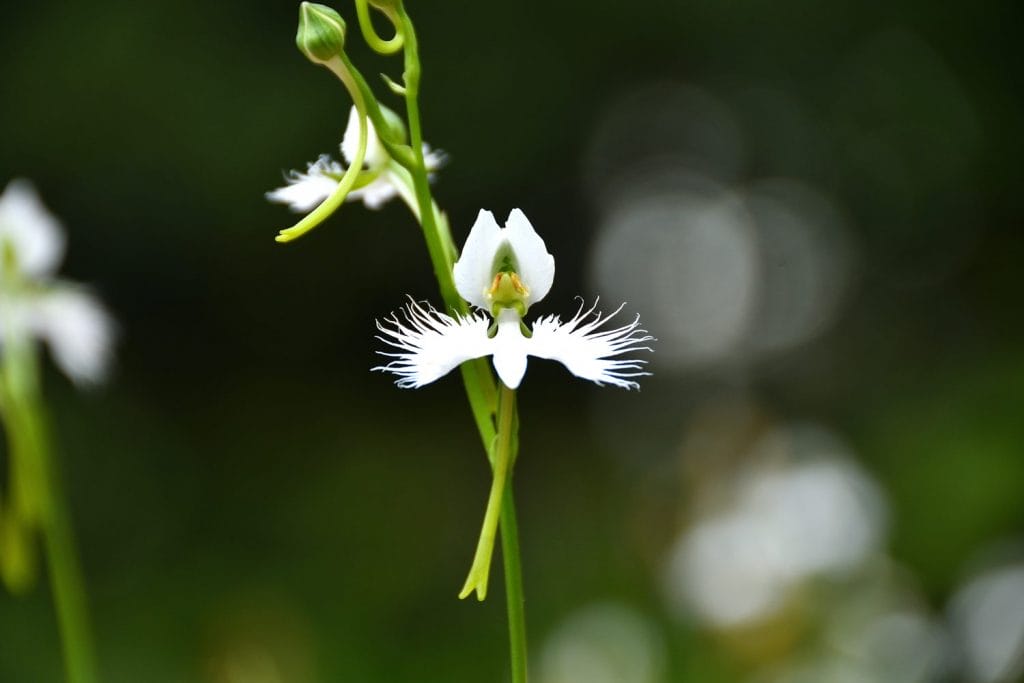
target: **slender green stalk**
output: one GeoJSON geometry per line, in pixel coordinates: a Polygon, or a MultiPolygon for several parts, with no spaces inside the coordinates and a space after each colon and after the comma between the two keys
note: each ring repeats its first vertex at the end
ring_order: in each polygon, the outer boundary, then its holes
{"type": "MultiPolygon", "coordinates": [[[[502,386],[502,392],[509,391],[509,400],[499,400],[493,376],[485,360],[479,359],[461,364],[460,368],[470,405],[484,446],[490,458],[495,478],[503,477],[499,520],[502,542],[502,551],[506,588],[512,671],[514,683],[527,683],[527,649],[521,564],[514,500],[511,494],[511,478],[499,473],[503,468],[502,457],[492,447],[496,439],[501,442],[504,433],[507,437],[507,466],[510,470],[518,451],[518,440],[513,432],[519,427],[513,393],[502,386]],[[502,404],[506,405],[508,423],[504,430],[499,423],[496,434],[494,417],[502,404]]],[[[418,101],[420,76],[417,38],[412,23],[404,9],[399,9],[400,31],[404,38],[405,69],[404,84],[411,148],[415,160],[412,175],[422,228],[443,299],[452,312],[465,314],[469,308],[454,286],[453,266],[455,249],[447,223],[433,203],[423,155],[423,141],[418,101]]],[[[497,421],[502,422],[506,412],[497,421]]]]}
{"type": "Polygon", "coordinates": [[[493,449],[493,480],[480,536],[472,565],[459,597],[463,599],[475,591],[480,602],[486,598],[490,568],[492,561],[493,549],[498,523],[503,507],[503,500],[506,489],[506,483],[511,481],[511,468],[515,455],[513,434],[516,408],[514,391],[502,385],[498,409],[498,433],[493,449]]]}
{"type": "Polygon", "coordinates": [[[56,608],[65,657],[65,668],[69,683],[97,683],[96,663],[83,577],[76,552],[70,518],[56,484],[58,477],[51,464],[50,477],[52,492],[44,539],[48,559],[50,583],[56,608]]]}
{"type": "Polygon", "coordinates": [[[31,501],[31,510],[37,507],[39,531],[42,535],[51,588],[63,650],[66,676],[69,683],[97,683],[96,664],[83,579],[77,555],[70,521],[60,486],[60,478],[51,452],[42,402],[38,392],[38,368],[33,349],[19,340],[10,339],[4,345],[3,364],[0,374],[3,399],[0,403],[13,457],[26,458],[31,462],[21,464],[22,480],[16,483],[31,501]]]}
{"type": "Polygon", "coordinates": [[[509,479],[503,499],[501,517],[501,536],[510,644],[512,683],[527,683],[527,648],[525,618],[525,601],[524,597],[517,523],[511,480],[509,479]]]}
{"type": "Polygon", "coordinates": [[[324,64],[342,80],[351,95],[359,117],[359,142],[355,156],[338,185],[331,194],[312,211],[291,227],[280,231],[276,239],[279,243],[293,241],[318,225],[338,209],[354,185],[361,171],[367,146],[368,130],[366,119],[366,102],[352,75],[350,66],[343,57],[336,57],[324,64]]]}

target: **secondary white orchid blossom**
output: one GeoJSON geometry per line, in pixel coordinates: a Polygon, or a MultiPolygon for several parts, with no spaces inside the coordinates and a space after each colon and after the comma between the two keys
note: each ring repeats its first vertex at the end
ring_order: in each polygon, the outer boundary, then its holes
{"type": "Polygon", "coordinates": [[[606,383],[629,389],[639,387],[634,378],[649,374],[642,370],[645,360],[618,357],[631,352],[652,350],[646,344],[654,339],[639,327],[639,317],[621,328],[601,329],[622,307],[605,317],[581,305],[579,311],[566,323],[554,314],[538,319],[530,331],[522,322],[528,308],[549,293],[554,277],[554,259],[522,211],[514,209],[501,229],[490,212],[481,209],[454,270],[456,289],[465,300],[482,310],[461,318],[447,315],[426,304],[413,302],[376,325],[382,334],[379,338],[399,351],[380,353],[395,360],[373,369],[398,374],[397,385],[413,389],[435,381],[466,361],[490,355],[501,381],[512,390],[519,387],[526,369],[528,356],[559,361],[575,375],[601,385],[606,383]]]}
{"type": "MultiPolygon", "coordinates": [[[[392,160],[377,134],[372,122],[368,119],[367,144],[364,162],[365,168],[351,191],[346,195],[346,201],[362,200],[367,208],[378,209],[398,195],[418,214],[418,207],[408,172],[392,160]]],[[[347,168],[327,155],[321,155],[315,162],[308,164],[305,172],[291,171],[285,175],[286,185],[265,194],[269,201],[288,205],[296,213],[307,213],[322,202],[335,190],[347,168]]],[[[352,164],[357,152],[359,139],[359,113],[353,106],[340,147],[345,162],[352,164]]],[[[434,172],[442,166],[445,160],[444,154],[423,144],[424,160],[428,172],[434,172]]],[[[382,107],[384,115],[401,125],[396,115],[382,107]]]]}
{"type": "Polygon", "coordinates": [[[103,378],[109,364],[114,333],[111,319],[97,299],[80,286],[53,278],[63,256],[64,238],[58,221],[42,204],[30,183],[24,180],[13,180],[0,197],[0,355],[7,344],[22,343],[27,339],[38,338],[47,342],[57,366],[77,383],[94,383],[103,378]]]}

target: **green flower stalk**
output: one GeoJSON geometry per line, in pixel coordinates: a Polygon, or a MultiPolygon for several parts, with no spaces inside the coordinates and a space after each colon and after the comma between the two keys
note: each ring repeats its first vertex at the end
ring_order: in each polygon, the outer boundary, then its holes
{"type": "Polygon", "coordinates": [[[477,549],[460,598],[475,593],[481,601],[487,596],[492,553],[500,528],[505,574],[513,682],[525,683],[527,655],[518,533],[511,483],[519,446],[516,391],[523,379],[529,356],[558,360],[576,376],[632,389],[643,372],[643,361],[621,356],[646,349],[650,338],[636,320],[615,330],[603,328],[610,318],[582,308],[566,323],[554,315],[541,318],[528,327],[523,320],[530,306],[549,293],[554,274],[554,260],[522,211],[514,210],[502,229],[489,212],[481,211],[460,254],[452,238],[447,218],[433,199],[429,184],[444,158],[423,142],[419,109],[421,70],[416,32],[401,0],[355,0],[360,31],[371,48],[382,55],[403,53],[402,83],[383,76],[388,89],[404,98],[407,125],[380,103],[344,52],[345,23],[332,9],[304,2],[300,10],[299,49],[313,62],[328,67],[347,88],[354,102],[341,148],[347,167],[323,155],[304,171],[286,174],[286,185],[266,194],[268,198],[307,214],[294,227],[281,231],[277,241],[289,241],[303,235],[333,213],[346,200],[360,200],[374,210],[395,196],[405,203],[421,227],[445,308],[444,312],[415,302],[377,324],[381,339],[389,345],[390,362],[375,369],[396,374],[399,387],[420,387],[459,368],[479,434],[494,475],[477,549]],[[371,9],[384,15],[395,32],[391,38],[381,38],[371,22],[371,9]],[[490,368],[489,357],[501,381],[497,382],[490,368]]]}
{"type": "Polygon", "coordinates": [[[40,384],[39,340],[47,342],[56,365],[78,384],[99,382],[109,365],[113,326],[109,317],[97,301],[83,288],[53,278],[65,245],[60,228],[25,181],[13,181],[0,198],[0,416],[7,438],[7,456],[10,469],[8,494],[0,504],[0,575],[13,594],[29,591],[36,577],[35,540],[41,538],[60,630],[67,678],[70,683],[95,683],[97,676],[85,592],[70,522],[49,437],[46,412],[40,384]]]}

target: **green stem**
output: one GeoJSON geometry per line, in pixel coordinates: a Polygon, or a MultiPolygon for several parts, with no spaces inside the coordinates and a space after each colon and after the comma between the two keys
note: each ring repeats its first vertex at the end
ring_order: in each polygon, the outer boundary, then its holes
{"type": "Polygon", "coordinates": [[[354,158],[334,191],[312,211],[291,227],[280,231],[275,240],[282,243],[290,242],[300,237],[321,223],[338,209],[354,185],[362,169],[367,145],[368,131],[366,102],[360,89],[352,76],[350,65],[343,56],[334,58],[325,64],[344,84],[350,93],[359,116],[359,144],[354,158]]]}
{"type": "Polygon", "coordinates": [[[527,649],[524,604],[524,597],[517,521],[511,483],[511,479],[506,485],[501,514],[501,535],[509,630],[512,679],[513,683],[527,683],[527,649]]]}
{"type": "Polygon", "coordinates": [[[395,12],[389,9],[381,9],[395,27],[396,31],[393,37],[387,40],[380,38],[373,26],[370,16],[367,0],[356,0],[356,5],[358,21],[365,40],[373,50],[383,55],[393,54],[403,47],[404,37],[398,27],[398,21],[395,12]]]}
{"type": "Polygon", "coordinates": [[[515,413],[515,392],[502,385],[498,409],[498,431],[493,450],[493,480],[483,523],[472,565],[459,597],[463,599],[475,591],[479,600],[483,601],[486,597],[493,549],[498,523],[503,508],[503,499],[507,485],[511,480],[511,465],[516,453],[513,447],[513,428],[515,413]]]}
{"type": "Polygon", "coordinates": [[[57,472],[50,471],[52,494],[47,527],[44,531],[44,540],[48,558],[51,589],[53,593],[64,650],[66,674],[70,683],[96,683],[96,665],[83,578],[77,555],[69,516],[56,484],[57,472]]]}
{"type": "MultiPolygon", "coordinates": [[[[517,454],[518,440],[515,435],[518,425],[513,391],[503,386],[500,400],[493,376],[485,358],[462,363],[460,369],[469,402],[481,438],[494,472],[495,483],[492,487],[491,497],[498,495],[501,500],[499,518],[506,589],[513,683],[527,683],[527,650],[522,576],[517,524],[510,476],[506,476],[517,454]],[[495,412],[499,413],[497,433],[495,427],[495,412]]],[[[403,9],[399,9],[401,26],[398,32],[404,37],[405,70],[404,74],[405,96],[412,154],[414,161],[411,171],[420,220],[428,250],[443,299],[452,313],[467,314],[468,306],[455,289],[453,267],[457,252],[446,220],[433,203],[423,153],[423,141],[418,102],[420,75],[417,38],[411,20],[403,9]]],[[[490,543],[493,548],[493,530],[490,543]]]]}
{"type": "Polygon", "coordinates": [[[62,493],[56,463],[52,458],[42,403],[38,391],[38,368],[33,349],[19,340],[8,339],[5,344],[1,372],[3,418],[11,444],[19,444],[10,450],[12,455],[31,460],[18,467],[27,479],[18,483],[39,508],[38,525],[43,539],[51,587],[64,656],[65,673],[69,683],[97,683],[96,664],[83,579],[76,552],[71,524],[62,493]]]}

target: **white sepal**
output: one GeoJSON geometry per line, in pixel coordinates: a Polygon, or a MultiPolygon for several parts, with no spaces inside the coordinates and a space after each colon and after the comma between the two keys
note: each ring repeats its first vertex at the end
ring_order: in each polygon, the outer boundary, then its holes
{"type": "Polygon", "coordinates": [[[59,222],[43,205],[30,182],[23,179],[15,179],[10,182],[0,197],[0,273],[4,272],[5,250],[12,250],[17,269],[23,276],[35,279],[48,277],[55,272],[63,256],[65,244],[65,238],[59,222]]]}
{"type": "Polygon", "coordinates": [[[512,249],[517,263],[519,277],[529,290],[527,306],[544,298],[550,290],[553,282],[555,269],[554,257],[548,252],[544,242],[520,208],[512,209],[506,222],[505,237],[512,249]]]}
{"type": "Polygon", "coordinates": [[[428,304],[412,301],[397,314],[393,314],[382,322],[378,321],[379,338],[399,352],[379,352],[395,360],[372,369],[398,374],[397,385],[404,388],[417,388],[434,381],[445,375],[463,362],[487,355],[492,351],[492,341],[488,336],[488,318],[481,314],[472,314],[463,318],[456,318],[440,312],[428,304]]]}
{"type": "Polygon", "coordinates": [[[492,213],[486,210],[481,209],[470,231],[458,261],[454,265],[454,278],[457,291],[467,301],[475,306],[487,310],[489,306],[485,293],[491,285],[494,277],[495,258],[505,241],[503,231],[498,225],[492,213]]]}
{"type": "Polygon", "coordinates": [[[288,205],[291,210],[298,213],[305,213],[311,211],[328,197],[337,186],[344,170],[340,163],[331,159],[328,155],[321,155],[315,162],[308,164],[306,173],[291,171],[285,175],[286,185],[264,194],[267,200],[288,205]]]}
{"type": "MultiPolygon", "coordinates": [[[[367,116],[367,140],[364,161],[365,165],[371,169],[377,169],[386,164],[390,157],[386,149],[381,142],[372,121],[367,116]]],[[[359,144],[359,134],[360,128],[358,110],[353,106],[350,110],[350,114],[340,147],[342,154],[347,162],[351,164],[356,155],[359,144]]]]}
{"type": "Polygon", "coordinates": [[[32,307],[30,324],[34,333],[48,343],[55,363],[70,379],[80,384],[92,384],[100,382],[106,375],[111,362],[115,326],[111,317],[95,297],[79,287],[62,286],[41,295],[32,307]]]}
{"type": "Polygon", "coordinates": [[[621,306],[608,316],[603,317],[594,311],[596,304],[585,311],[581,302],[580,309],[572,319],[563,323],[557,315],[546,316],[538,320],[533,326],[529,346],[530,355],[558,361],[564,365],[576,376],[602,385],[606,383],[629,389],[638,388],[638,383],[630,378],[651,374],[642,370],[647,361],[637,359],[616,359],[624,353],[653,350],[645,344],[655,339],[639,326],[639,316],[627,325],[612,330],[601,330],[603,326],[621,310],[621,306]]]}

